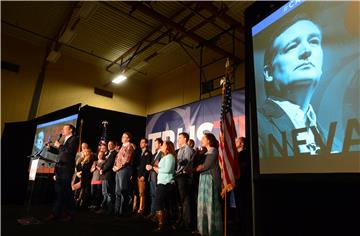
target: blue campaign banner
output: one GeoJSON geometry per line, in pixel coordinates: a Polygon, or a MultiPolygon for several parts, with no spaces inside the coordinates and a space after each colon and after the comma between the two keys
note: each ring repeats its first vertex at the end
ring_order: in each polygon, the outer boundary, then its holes
{"type": "MultiPolygon", "coordinates": [[[[149,140],[149,145],[152,146],[152,141],[159,137],[165,140],[170,139],[177,147],[177,137],[179,133],[184,132],[189,133],[191,139],[195,140],[195,146],[199,146],[204,132],[212,132],[218,139],[220,128],[221,104],[222,95],[174,108],[147,116],[146,135],[149,140]]],[[[237,90],[232,93],[232,105],[233,113],[237,134],[237,136],[245,136],[245,90],[237,90]]]]}

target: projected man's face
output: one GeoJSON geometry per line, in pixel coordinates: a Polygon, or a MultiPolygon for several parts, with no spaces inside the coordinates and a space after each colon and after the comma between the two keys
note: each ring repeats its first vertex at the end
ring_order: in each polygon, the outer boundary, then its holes
{"type": "Polygon", "coordinates": [[[44,138],[45,136],[43,131],[42,131],[38,133],[35,146],[36,146],[36,148],[40,150],[42,147],[44,142],[44,138]]]}
{"type": "Polygon", "coordinates": [[[321,33],[319,29],[312,21],[306,20],[300,20],[288,28],[283,32],[274,40],[273,47],[275,50],[275,55],[272,61],[271,70],[265,66],[265,79],[270,82],[270,81],[274,80],[279,87],[291,85],[311,83],[316,85],[322,74],[323,53],[321,43],[321,33]]]}

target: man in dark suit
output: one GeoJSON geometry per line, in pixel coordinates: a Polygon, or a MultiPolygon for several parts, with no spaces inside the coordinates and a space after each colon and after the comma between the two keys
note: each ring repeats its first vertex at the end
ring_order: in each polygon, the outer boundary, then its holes
{"type": "Polygon", "coordinates": [[[316,114],[310,103],[318,85],[322,74],[323,55],[322,44],[322,32],[319,26],[313,21],[307,18],[296,17],[288,21],[285,21],[278,31],[274,31],[265,52],[263,74],[267,99],[258,112],[260,158],[272,156],[280,157],[287,156],[295,156],[301,154],[308,154],[313,155],[319,153],[322,140],[322,134],[316,118],[316,114]]]}
{"type": "Polygon", "coordinates": [[[146,170],[150,171],[148,179],[150,184],[151,207],[151,212],[146,218],[151,219],[155,217],[156,208],[155,203],[156,194],[157,178],[157,174],[154,170],[153,167],[158,165],[159,162],[162,157],[161,147],[164,141],[160,138],[158,138],[154,140],[153,144],[155,149],[155,153],[154,153],[152,158],[150,164],[146,165],[146,170]]]}
{"type": "Polygon", "coordinates": [[[115,174],[112,170],[117,152],[115,149],[115,144],[113,141],[109,141],[108,144],[108,152],[105,158],[104,164],[103,165],[100,171],[100,173],[102,181],[102,188],[103,200],[101,206],[103,208],[96,212],[101,213],[105,211],[106,213],[110,215],[113,213],[114,207],[114,202],[115,178],[115,174]]]}
{"type": "Polygon", "coordinates": [[[138,153],[136,158],[137,160],[133,163],[136,163],[135,169],[136,173],[135,187],[133,202],[133,213],[136,213],[136,209],[138,215],[142,215],[144,214],[145,206],[145,196],[146,184],[149,173],[149,172],[150,171],[146,170],[146,165],[150,164],[152,160],[152,155],[149,149],[148,148],[148,141],[146,138],[142,138],[140,142],[140,153],[138,153]],[[138,204],[138,198],[139,200],[139,207],[138,204]]]}
{"type": "Polygon", "coordinates": [[[251,204],[252,200],[251,196],[251,159],[248,150],[247,151],[246,138],[244,137],[238,137],[235,142],[238,154],[238,163],[240,170],[240,178],[236,182],[236,186],[234,191],[235,195],[236,207],[236,211],[234,215],[234,229],[242,235],[247,236],[251,235],[252,228],[251,219],[252,218],[251,211],[251,204]]]}
{"type": "Polygon", "coordinates": [[[62,136],[65,137],[62,145],[59,141],[55,141],[54,146],[49,145],[51,144],[46,144],[48,151],[55,154],[58,154],[56,162],[54,179],[55,181],[55,185],[56,199],[52,213],[46,220],[51,220],[56,219],[60,217],[63,212],[67,215],[62,219],[65,221],[71,220],[74,214],[75,205],[72,188],[71,187],[71,181],[74,173],[75,165],[75,159],[79,143],[78,138],[74,136],[75,131],[75,127],[71,124],[67,124],[63,126],[62,132],[62,136]]]}

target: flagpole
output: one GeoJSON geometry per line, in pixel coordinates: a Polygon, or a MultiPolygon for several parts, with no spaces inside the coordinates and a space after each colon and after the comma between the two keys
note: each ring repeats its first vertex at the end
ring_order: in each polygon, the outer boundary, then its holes
{"type": "Polygon", "coordinates": [[[83,121],[83,119],[81,119],[80,122],[80,126],[78,130],[79,130],[79,141],[78,152],[82,151],[81,150],[82,136],[83,121]]]}
{"type": "Polygon", "coordinates": [[[225,191],[225,196],[224,194],[225,198],[224,207],[225,207],[224,212],[224,236],[227,236],[227,191],[225,191]]]}
{"type": "Polygon", "coordinates": [[[239,175],[237,161],[234,161],[236,157],[235,141],[236,135],[236,131],[231,108],[231,87],[230,78],[231,72],[230,61],[228,57],[225,66],[225,75],[223,79],[221,79],[220,83],[222,87],[222,105],[221,109],[220,132],[220,141],[219,158],[221,167],[222,187],[221,196],[225,197],[224,206],[224,235],[227,236],[227,225],[228,211],[227,207],[228,203],[227,196],[227,192],[233,189],[235,185],[235,182],[239,175]],[[230,156],[223,151],[223,149],[226,149],[225,145],[233,151],[230,156]],[[225,139],[224,133],[229,132],[230,136],[225,139]],[[229,168],[230,170],[230,175],[225,175],[229,168]],[[225,163],[225,158],[228,158],[229,163],[225,163]]]}

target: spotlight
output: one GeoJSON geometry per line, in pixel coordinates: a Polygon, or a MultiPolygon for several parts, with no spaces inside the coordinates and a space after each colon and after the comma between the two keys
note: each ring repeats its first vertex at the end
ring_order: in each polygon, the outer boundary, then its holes
{"type": "Polygon", "coordinates": [[[127,77],[123,74],[121,74],[119,75],[112,80],[112,83],[117,84],[119,84],[127,79],[127,77]]]}

